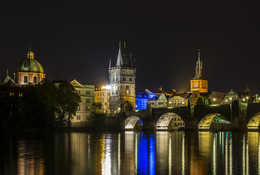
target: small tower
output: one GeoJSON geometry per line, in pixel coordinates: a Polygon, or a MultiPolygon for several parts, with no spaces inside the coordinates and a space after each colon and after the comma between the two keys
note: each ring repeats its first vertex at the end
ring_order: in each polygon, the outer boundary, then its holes
{"type": "Polygon", "coordinates": [[[202,74],[202,62],[200,56],[200,49],[198,49],[198,61],[196,63],[195,77],[191,80],[190,81],[190,91],[192,92],[197,91],[201,93],[207,93],[208,91],[208,80],[204,79],[203,75],[202,74]]]}
{"type": "Polygon", "coordinates": [[[122,48],[121,42],[120,40],[118,54],[116,64],[113,68],[110,61],[108,72],[109,70],[110,87],[111,85],[110,94],[110,112],[113,114],[117,114],[117,113],[130,111],[135,109],[135,86],[136,70],[134,60],[132,59],[132,55],[128,58],[126,50],[126,42],[124,42],[124,46],[122,48]]]}

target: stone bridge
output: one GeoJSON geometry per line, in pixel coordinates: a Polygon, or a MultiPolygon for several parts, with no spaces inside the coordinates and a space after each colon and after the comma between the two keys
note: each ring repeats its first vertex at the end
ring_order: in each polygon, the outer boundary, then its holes
{"type": "Polygon", "coordinates": [[[260,120],[260,103],[239,103],[235,102],[232,104],[219,105],[201,106],[196,106],[192,108],[188,107],[165,108],[161,108],[148,110],[129,113],[124,117],[125,121],[125,129],[130,130],[142,129],[145,130],[157,130],[164,129],[162,130],[183,129],[193,129],[220,130],[241,129],[245,130],[250,129],[259,130],[260,120]]]}

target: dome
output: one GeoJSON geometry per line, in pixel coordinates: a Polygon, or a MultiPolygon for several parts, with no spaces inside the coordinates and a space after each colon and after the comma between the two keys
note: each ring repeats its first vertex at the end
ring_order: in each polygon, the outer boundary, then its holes
{"type": "Polygon", "coordinates": [[[31,72],[40,73],[44,73],[44,70],[42,66],[38,61],[34,59],[34,54],[30,49],[27,54],[27,58],[21,62],[18,66],[16,70],[16,72],[31,72]]]}

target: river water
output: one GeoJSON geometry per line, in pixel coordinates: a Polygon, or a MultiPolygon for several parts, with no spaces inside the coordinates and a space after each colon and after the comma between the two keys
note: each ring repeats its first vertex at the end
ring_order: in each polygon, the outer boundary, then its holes
{"type": "Polygon", "coordinates": [[[12,174],[24,175],[44,174],[51,175],[85,175],[98,174],[115,175],[120,174],[124,175],[139,174],[163,175],[172,174],[180,175],[185,174],[197,174],[201,175],[206,174],[235,174],[260,174],[260,136],[258,132],[250,132],[246,133],[236,132],[220,132],[216,133],[208,132],[186,132],[182,131],[168,132],[157,132],[149,133],[128,131],[120,133],[109,133],[105,134],[99,133],[72,132],[70,133],[45,133],[23,134],[1,134],[0,139],[0,175],[14,175],[12,174]]]}

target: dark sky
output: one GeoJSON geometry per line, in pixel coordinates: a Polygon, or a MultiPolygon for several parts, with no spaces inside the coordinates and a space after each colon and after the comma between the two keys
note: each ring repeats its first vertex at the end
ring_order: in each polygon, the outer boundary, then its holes
{"type": "Polygon", "coordinates": [[[158,0],[157,1],[149,0],[113,1],[105,0],[103,1],[85,1],[81,3],[74,1],[67,3],[49,3],[42,1],[1,2],[0,9],[0,51],[1,55],[0,74],[2,80],[6,74],[6,68],[12,76],[18,64],[26,57],[27,48],[31,44],[36,58],[43,66],[48,79],[65,79],[70,80],[74,78],[85,84],[108,83],[108,67],[109,57],[115,65],[118,48],[118,40],[127,41],[127,46],[136,58],[137,70],[137,89],[150,89],[162,87],[166,89],[174,88],[178,91],[189,90],[189,80],[195,76],[195,62],[197,58],[197,49],[200,48],[203,64],[203,74],[209,81],[209,90],[222,91],[228,91],[232,89],[238,91],[244,90],[247,86],[256,92],[260,92],[259,72],[260,62],[260,13],[258,4],[250,4],[246,1],[221,1],[217,0],[185,1],[178,2],[158,0]]]}

